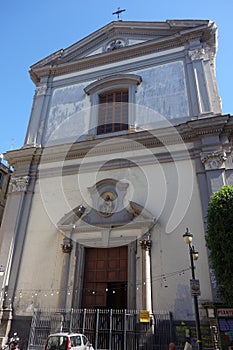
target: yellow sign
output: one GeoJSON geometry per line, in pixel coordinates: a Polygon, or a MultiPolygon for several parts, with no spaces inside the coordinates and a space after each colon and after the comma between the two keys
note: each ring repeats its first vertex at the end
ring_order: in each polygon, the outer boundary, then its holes
{"type": "Polygon", "coordinates": [[[140,323],[149,323],[150,321],[150,316],[149,311],[140,311],[140,323]]]}

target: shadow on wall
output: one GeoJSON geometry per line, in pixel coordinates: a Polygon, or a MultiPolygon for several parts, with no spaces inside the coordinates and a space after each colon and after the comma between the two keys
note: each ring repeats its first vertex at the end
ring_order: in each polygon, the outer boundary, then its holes
{"type": "Polygon", "coordinates": [[[192,320],[194,316],[194,313],[192,307],[193,304],[190,289],[188,285],[180,284],[178,284],[174,306],[174,319],[181,320],[192,320]]]}

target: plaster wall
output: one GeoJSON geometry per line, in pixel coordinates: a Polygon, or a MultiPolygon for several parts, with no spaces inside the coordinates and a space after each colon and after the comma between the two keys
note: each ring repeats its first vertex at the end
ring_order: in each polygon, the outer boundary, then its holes
{"type": "MultiPolygon", "coordinates": [[[[137,106],[134,117],[136,126],[140,129],[150,129],[156,126],[160,121],[168,120],[189,118],[189,106],[184,67],[182,60],[142,70],[127,72],[142,76],[142,83],[138,86],[135,98],[135,105],[137,106]]],[[[65,139],[71,138],[75,141],[83,141],[89,132],[91,123],[90,118],[93,117],[93,110],[98,108],[91,105],[90,97],[85,94],[84,89],[90,82],[86,83],[81,83],[54,89],[51,98],[46,127],[44,133],[44,145],[49,141],[57,143],[64,143],[65,139]]],[[[97,117],[97,113],[94,113],[97,117]]]]}
{"type": "MultiPolygon", "coordinates": [[[[57,82],[62,80],[76,77],[83,76],[83,74],[88,74],[96,72],[101,73],[103,70],[103,66],[97,66],[97,67],[85,69],[86,70],[77,71],[60,76],[58,76],[54,77],[54,81],[57,82]]],[[[170,49],[149,54],[143,56],[141,60],[142,62],[145,61],[156,58],[162,58],[163,60],[166,55],[174,54],[182,52],[184,50],[184,46],[179,46],[181,47],[177,47],[170,49]]],[[[117,66],[121,71],[125,71],[125,67],[132,64],[136,63],[137,64],[139,62],[138,57],[133,57],[135,58],[126,59],[118,62],[117,66]]],[[[113,62],[111,63],[105,64],[104,69],[109,70],[113,69],[111,68],[116,68],[116,64],[117,63],[113,62]]]]}
{"type": "MultiPolygon", "coordinates": [[[[46,208],[41,197],[38,185],[36,185],[30,215],[21,263],[20,268],[17,287],[15,295],[15,310],[17,314],[26,314],[32,312],[33,308],[41,304],[41,300],[43,300],[43,307],[52,307],[56,305],[58,301],[58,292],[60,285],[62,258],[61,250],[62,238],[58,233],[55,226],[51,221],[47,213],[46,208]],[[51,304],[51,294],[53,294],[52,302],[51,304]]],[[[54,209],[56,209],[56,201],[54,201],[54,209]]],[[[51,190],[51,196],[54,196],[52,188],[51,190]]]]}
{"type": "MultiPolygon", "coordinates": [[[[196,177],[189,174],[194,165],[190,160],[183,160],[175,163],[151,164],[142,166],[108,170],[91,171],[80,174],[72,174],[64,176],[42,177],[37,180],[29,221],[20,270],[16,294],[16,313],[23,314],[31,311],[33,306],[56,308],[58,305],[62,266],[64,255],[61,248],[63,236],[56,228],[56,224],[64,215],[79,204],[92,205],[88,188],[106,177],[128,182],[129,186],[125,202],[132,200],[146,208],[156,218],[156,224],[152,232],[152,250],[151,254],[152,270],[153,300],[155,310],[172,310],[177,318],[193,318],[192,305],[189,290],[189,281],[190,277],[188,249],[183,242],[182,235],[188,225],[194,236],[195,246],[201,256],[200,268],[197,263],[196,273],[201,285],[201,300],[211,300],[210,280],[205,276],[209,276],[207,258],[202,220],[201,205],[196,177]],[[179,178],[182,173],[187,175],[179,178]]],[[[137,303],[140,308],[141,290],[141,271],[140,252],[138,252],[137,267],[137,303]]],[[[71,270],[74,270],[75,262],[75,254],[73,250],[71,259],[72,263],[71,270]]],[[[73,285],[73,272],[69,274],[69,287],[73,285]]],[[[68,295],[68,304],[72,295],[68,295]]],[[[124,227],[121,232],[124,236],[124,227]]],[[[123,241],[119,241],[120,246],[123,241]]]]}
{"type": "MultiPolygon", "coordinates": [[[[182,202],[188,204],[186,208],[180,206],[172,202],[169,208],[169,204],[173,197],[172,190],[168,185],[169,191],[168,200],[165,205],[162,213],[153,231],[151,257],[152,255],[152,268],[153,302],[156,309],[172,311],[175,319],[181,319],[186,320],[194,318],[193,301],[191,295],[189,283],[191,276],[190,262],[188,246],[184,242],[182,236],[187,226],[193,234],[193,243],[196,249],[199,253],[199,259],[195,263],[196,268],[195,270],[196,278],[200,280],[201,294],[199,298],[199,303],[212,300],[212,296],[207,255],[207,251],[205,241],[200,195],[197,182],[194,176],[192,184],[187,176],[186,182],[182,182],[179,194],[182,202]],[[172,230],[166,230],[170,214],[172,217],[174,213],[174,218],[180,218],[180,222],[171,220],[174,226],[172,230]],[[192,192],[187,203],[187,188],[192,185],[192,192]],[[172,211],[175,207],[176,214],[172,211]]],[[[172,184],[172,174],[169,170],[169,165],[165,165],[168,183],[172,184]]],[[[181,162],[180,167],[185,172],[186,166],[185,162],[181,162]]],[[[152,207],[153,203],[149,202],[147,207],[152,207]]]]}
{"type": "Polygon", "coordinates": [[[136,115],[136,125],[144,127],[148,124],[152,126],[154,123],[164,119],[170,120],[180,118],[189,118],[189,108],[185,74],[183,61],[178,61],[160,65],[137,72],[135,73],[142,77],[142,83],[138,88],[136,96],[136,104],[151,109],[156,114],[147,113],[143,119],[140,114],[140,120],[136,115]],[[148,115],[149,119],[147,120],[148,115]]]}

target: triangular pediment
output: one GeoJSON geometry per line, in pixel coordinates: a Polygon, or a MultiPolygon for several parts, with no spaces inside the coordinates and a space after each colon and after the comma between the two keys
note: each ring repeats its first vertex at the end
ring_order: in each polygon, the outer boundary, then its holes
{"type": "MultiPolygon", "coordinates": [[[[143,22],[115,21],[108,24],[67,48],[59,50],[38,62],[31,67],[31,71],[42,69],[46,67],[62,66],[88,58],[111,54],[111,51],[132,49],[147,44],[155,43],[160,43],[167,40],[176,40],[177,36],[187,35],[188,32],[192,33],[198,30],[205,32],[212,22],[205,20],[168,20],[164,22],[143,22]]],[[[205,34],[205,39],[208,39],[208,35],[205,34]]]]}

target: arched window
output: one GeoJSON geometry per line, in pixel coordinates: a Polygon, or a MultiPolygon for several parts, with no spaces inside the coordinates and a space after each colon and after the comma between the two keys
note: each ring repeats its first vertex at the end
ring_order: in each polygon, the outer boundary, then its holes
{"type": "Polygon", "coordinates": [[[133,106],[135,102],[135,96],[137,85],[141,84],[141,77],[133,74],[120,74],[101,79],[91,84],[85,88],[86,94],[90,95],[92,107],[97,106],[97,108],[93,108],[90,128],[91,130],[95,129],[95,134],[98,136],[113,133],[126,131],[133,127],[134,127],[134,119],[133,106]]]}

